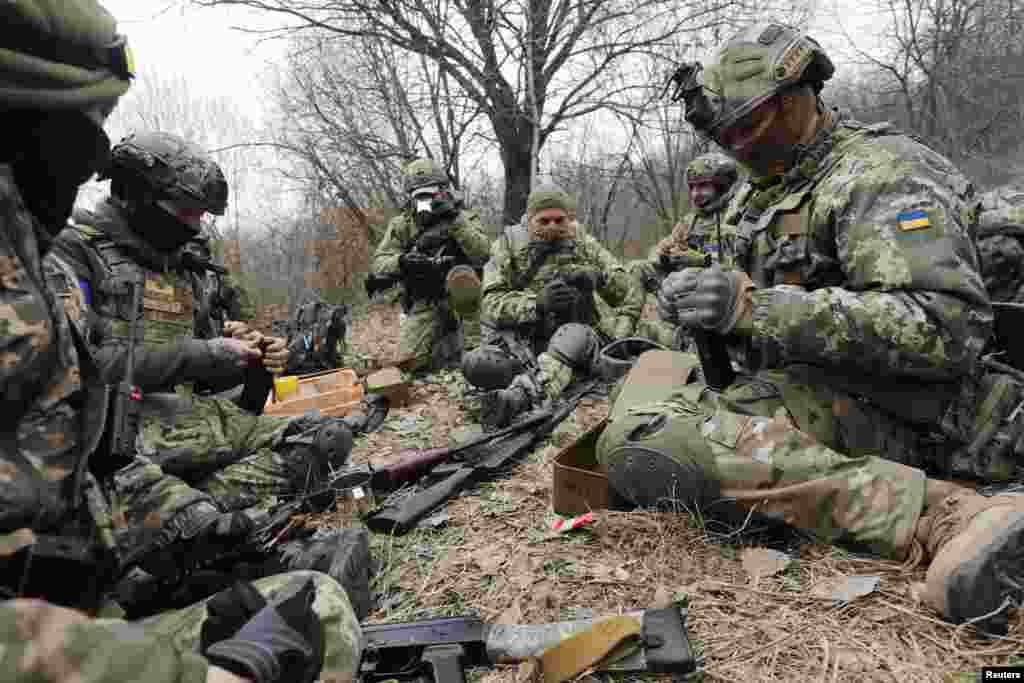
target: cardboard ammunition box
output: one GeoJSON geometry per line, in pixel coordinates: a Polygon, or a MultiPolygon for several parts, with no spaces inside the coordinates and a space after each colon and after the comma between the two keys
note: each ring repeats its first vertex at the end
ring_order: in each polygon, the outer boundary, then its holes
{"type": "Polygon", "coordinates": [[[552,494],[552,507],[557,514],[569,516],[573,516],[595,510],[608,508],[610,496],[606,470],[596,459],[596,444],[607,423],[604,419],[557,454],[554,463],[552,494]]]}

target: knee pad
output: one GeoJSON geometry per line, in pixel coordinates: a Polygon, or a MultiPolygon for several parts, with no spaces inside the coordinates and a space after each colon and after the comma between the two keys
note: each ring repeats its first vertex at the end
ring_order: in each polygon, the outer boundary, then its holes
{"type": "Polygon", "coordinates": [[[618,436],[605,432],[611,439],[602,439],[605,443],[599,445],[602,461],[607,465],[609,485],[623,498],[638,506],[648,508],[682,506],[699,509],[718,498],[719,489],[717,482],[708,478],[697,461],[687,455],[676,440],[662,431],[668,422],[668,415],[656,415],[633,421],[633,427],[618,436]]]}
{"type": "Polygon", "coordinates": [[[560,326],[551,337],[546,351],[566,365],[581,373],[588,374],[594,369],[599,352],[600,342],[596,332],[590,326],[579,323],[567,323],[560,326]]]}
{"type": "Polygon", "coordinates": [[[486,344],[465,354],[462,363],[462,371],[466,381],[478,388],[489,391],[507,387],[514,378],[524,370],[522,363],[518,359],[497,346],[486,344]]]}

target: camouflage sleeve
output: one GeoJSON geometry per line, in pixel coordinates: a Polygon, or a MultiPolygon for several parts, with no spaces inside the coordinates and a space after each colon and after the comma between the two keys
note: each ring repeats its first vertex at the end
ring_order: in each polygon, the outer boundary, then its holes
{"type": "Polygon", "coordinates": [[[0,313],[0,411],[5,417],[14,419],[23,414],[28,400],[36,395],[50,379],[55,339],[55,322],[52,312],[57,309],[45,294],[41,262],[32,218],[24,208],[7,166],[0,170],[0,313]]]}
{"type": "Polygon", "coordinates": [[[841,287],[826,287],[810,292],[795,286],[778,286],[754,291],[753,332],[757,341],[776,347],[787,358],[862,368],[875,375],[896,374],[937,381],[953,379],[973,371],[992,326],[992,310],[978,271],[977,256],[971,238],[972,216],[970,184],[946,159],[904,136],[888,136],[849,153],[821,185],[811,216],[811,229],[815,239],[829,233],[847,282],[841,287]]]}
{"type": "Polygon", "coordinates": [[[514,289],[512,281],[515,270],[507,240],[500,236],[492,245],[490,258],[484,268],[482,288],[481,319],[498,326],[514,326],[537,321],[536,296],[533,292],[514,289]]]}
{"type": "Polygon", "coordinates": [[[491,246],[491,241],[476,211],[468,210],[463,210],[452,224],[450,230],[450,234],[475,267],[483,266],[489,257],[491,246]]]}
{"type": "Polygon", "coordinates": [[[408,220],[403,214],[391,219],[386,229],[385,234],[375,252],[372,265],[373,272],[379,274],[397,274],[399,270],[399,259],[410,239],[408,232],[408,220]]]}
{"type": "MultiPolygon", "coordinates": [[[[180,383],[202,381],[224,386],[230,385],[233,379],[236,386],[244,381],[244,370],[235,366],[235,358],[221,348],[219,340],[179,339],[175,344],[160,348],[145,348],[140,343],[135,350],[133,383],[144,390],[164,389],[180,383]]],[[[92,349],[105,382],[115,383],[124,378],[127,367],[128,355],[127,341],[109,336],[92,349]]]]}
{"type": "Polygon", "coordinates": [[[54,683],[112,683],[131,680],[143,680],[154,683],[205,683],[210,666],[199,654],[179,650],[168,640],[148,634],[141,627],[123,622],[107,622],[95,621],[78,612],[38,600],[18,599],[0,603],[0,673],[0,680],[43,681],[54,683]]]}
{"type": "Polygon", "coordinates": [[[233,288],[237,295],[238,299],[237,306],[239,315],[237,319],[241,321],[251,321],[255,319],[255,306],[249,293],[248,289],[237,275],[228,273],[224,278],[224,285],[233,288]]]}
{"type": "Polygon", "coordinates": [[[605,275],[604,285],[598,293],[614,309],[617,316],[630,318],[634,323],[641,316],[644,300],[644,292],[627,272],[619,260],[599,242],[587,232],[581,232],[578,238],[578,248],[583,250],[588,260],[596,265],[605,275]]]}

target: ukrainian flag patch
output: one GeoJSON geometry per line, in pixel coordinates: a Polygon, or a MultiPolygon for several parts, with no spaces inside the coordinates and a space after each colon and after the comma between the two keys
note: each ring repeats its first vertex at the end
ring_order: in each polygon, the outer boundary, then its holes
{"type": "Polygon", "coordinates": [[[897,213],[897,223],[900,230],[906,232],[924,229],[930,227],[930,221],[927,212],[923,210],[916,210],[897,213]]]}

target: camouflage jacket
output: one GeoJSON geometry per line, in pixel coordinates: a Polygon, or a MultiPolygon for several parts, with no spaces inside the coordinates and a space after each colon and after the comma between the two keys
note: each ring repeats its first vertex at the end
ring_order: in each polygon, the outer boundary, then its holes
{"type": "Polygon", "coordinates": [[[225,385],[242,383],[244,373],[209,341],[193,338],[195,294],[191,274],[181,269],[174,256],[157,252],[140,240],[129,227],[121,210],[109,200],[99,205],[86,224],[81,214],[54,241],[54,250],[74,268],[86,297],[89,310],[87,334],[104,379],[114,384],[124,376],[127,358],[127,345],[133,286],[141,273],[145,280],[143,338],[135,353],[134,382],[144,390],[168,390],[177,384],[196,381],[210,381],[225,385]]]}
{"type": "Polygon", "coordinates": [[[129,680],[148,681],[155,683],[204,683],[210,666],[199,654],[180,650],[170,639],[147,634],[140,626],[123,622],[93,620],[81,613],[37,600],[18,599],[0,602],[0,681],[45,681],[49,683],[112,683],[129,680]]]}
{"type": "Polygon", "coordinates": [[[97,382],[98,374],[84,342],[75,333],[64,311],[75,314],[83,309],[77,288],[68,287],[65,279],[58,294],[69,299],[64,307],[49,285],[43,269],[42,256],[49,237],[25,207],[9,166],[0,165],[0,339],[0,448],[0,529],[0,535],[22,527],[49,530],[64,528],[69,510],[67,485],[101,437],[106,407],[106,387],[97,382]]]}
{"type": "Polygon", "coordinates": [[[758,288],[753,291],[753,335],[762,367],[801,362],[832,368],[850,376],[876,378],[881,386],[893,375],[931,382],[954,381],[974,371],[992,327],[992,310],[979,273],[977,252],[972,239],[975,217],[972,185],[948,160],[910,137],[891,130],[887,124],[869,126],[837,118],[822,131],[796,166],[781,179],[744,185],[728,208],[725,220],[736,227],[736,263],[749,274],[758,288]]]}
{"type": "Polygon", "coordinates": [[[475,211],[462,209],[451,221],[444,221],[423,231],[418,230],[411,212],[407,211],[391,219],[381,242],[375,252],[371,269],[378,274],[399,274],[399,256],[416,246],[420,246],[422,251],[436,256],[442,245],[448,245],[444,252],[448,255],[457,255],[461,262],[479,269],[487,259],[491,241],[475,211]]]}
{"type": "MultiPolygon", "coordinates": [[[[527,336],[536,336],[535,328],[539,321],[536,302],[539,292],[553,278],[576,272],[592,272],[599,275],[598,287],[594,290],[614,312],[616,321],[595,321],[603,330],[620,330],[619,336],[630,334],[640,316],[643,304],[643,292],[627,273],[621,263],[582,226],[575,226],[576,238],[561,249],[544,257],[539,267],[535,265],[537,248],[531,246],[526,226],[521,223],[506,228],[503,234],[492,246],[490,259],[485,267],[482,288],[481,319],[485,324],[498,330],[514,330],[527,336]]],[[[598,313],[602,308],[595,301],[594,312],[598,313]]]]}

